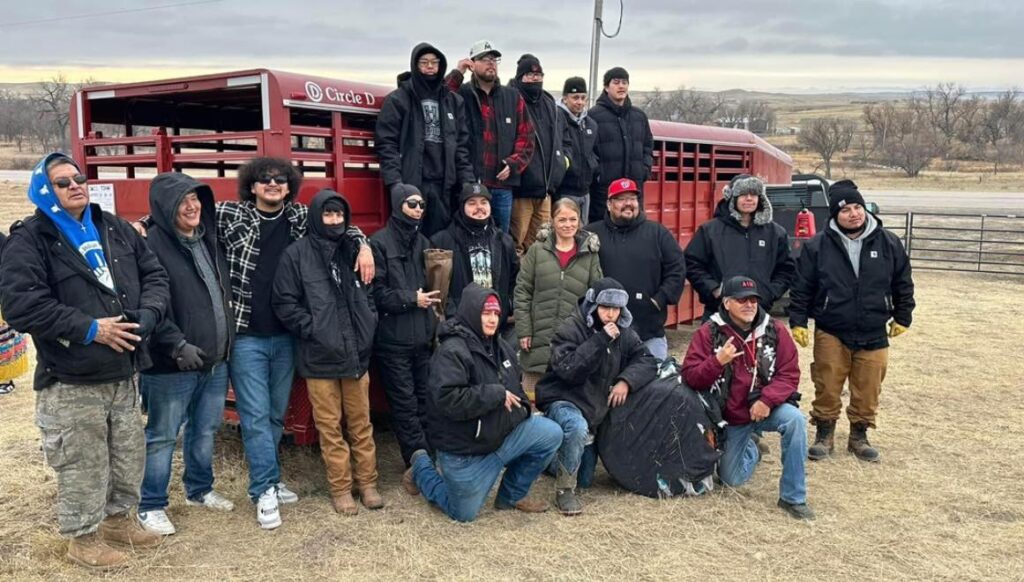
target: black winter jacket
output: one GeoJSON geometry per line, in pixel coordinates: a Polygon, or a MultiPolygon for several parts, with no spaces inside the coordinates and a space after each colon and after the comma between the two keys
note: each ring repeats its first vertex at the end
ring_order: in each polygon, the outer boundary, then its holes
{"type": "Polygon", "coordinates": [[[275,276],[273,294],[274,311],[283,325],[298,339],[296,365],[300,375],[307,378],[359,378],[367,371],[377,322],[376,312],[369,291],[358,279],[353,271],[357,249],[347,238],[335,242],[327,238],[322,216],[323,207],[327,200],[334,198],[342,201],[346,224],[350,224],[351,211],[348,202],[335,191],[325,190],[318,193],[311,203],[308,216],[309,235],[286,248],[275,276]],[[332,261],[337,264],[336,279],[331,266],[332,261]]]}
{"type": "Polygon", "coordinates": [[[481,331],[480,316],[484,301],[494,292],[474,284],[466,288],[458,314],[442,323],[438,336],[440,343],[431,360],[430,371],[431,382],[427,400],[428,420],[427,424],[430,443],[437,450],[460,455],[486,455],[498,449],[510,432],[530,415],[530,403],[521,385],[521,372],[513,348],[498,335],[485,339],[481,331]],[[521,407],[509,411],[504,407],[506,390],[515,394],[521,399],[521,407]]]}
{"type": "Polygon", "coordinates": [[[775,301],[786,294],[795,277],[796,265],[789,251],[789,241],[787,231],[772,220],[771,203],[756,213],[749,227],[744,227],[730,211],[730,201],[722,200],[718,204],[714,218],[700,226],[685,249],[686,271],[687,277],[708,313],[717,311],[720,301],[713,293],[724,281],[734,276],[742,275],[755,280],[762,295],[761,304],[768,312],[775,301]]]}
{"type": "Polygon", "coordinates": [[[521,91],[519,82],[514,81],[509,85],[519,90],[525,102],[533,123],[535,149],[529,164],[521,176],[519,188],[514,193],[516,198],[530,198],[541,199],[557,191],[566,173],[566,159],[571,143],[565,119],[560,115],[554,98],[546,91],[541,92],[537,101],[531,101],[525,92],[521,91]],[[545,122],[550,126],[545,132],[540,126],[545,122]]]}
{"type": "Polygon", "coordinates": [[[608,400],[610,388],[623,379],[629,386],[631,395],[655,379],[658,369],[657,362],[634,331],[628,327],[620,327],[620,336],[612,341],[597,322],[597,327],[588,324],[587,317],[596,318],[596,306],[591,314],[584,315],[580,309],[561,324],[551,343],[552,355],[548,370],[536,386],[537,407],[545,412],[550,404],[556,401],[568,401],[577,406],[593,431],[602,423],[609,410],[608,400]]]}
{"type": "Polygon", "coordinates": [[[377,231],[370,239],[376,268],[372,293],[379,317],[375,343],[380,346],[403,348],[428,345],[433,339],[437,322],[433,309],[422,309],[417,304],[417,289],[427,290],[424,250],[431,248],[428,239],[419,232],[418,225],[401,213],[402,194],[392,195],[393,214],[385,228],[377,231]]]}
{"type": "Polygon", "coordinates": [[[510,236],[497,228],[492,218],[486,227],[473,226],[469,223],[464,213],[459,211],[448,228],[433,235],[431,242],[432,247],[453,251],[453,262],[450,289],[445,311],[446,317],[454,316],[462,296],[463,289],[474,280],[472,266],[470,262],[469,248],[476,241],[481,241],[489,246],[491,254],[491,277],[493,288],[497,293],[502,305],[502,321],[504,322],[513,311],[514,287],[519,271],[519,261],[514,242],[510,236]]]}
{"type": "Polygon", "coordinates": [[[596,152],[596,143],[598,135],[598,126],[596,121],[588,115],[584,116],[578,123],[565,108],[558,107],[559,116],[565,120],[568,135],[570,142],[568,154],[571,162],[559,187],[553,201],[566,196],[582,197],[590,193],[590,189],[593,182],[598,176],[599,170],[599,162],[596,152]]]}
{"type": "Polygon", "coordinates": [[[92,385],[125,380],[152,365],[146,341],[139,344],[134,352],[119,353],[99,342],[83,343],[95,319],[124,315],[131,321],[139,321],[139,312],[148,310],[157,323],[165,314],[169,300],[168,276],[156,256],[127,222],[91,204],[86,210],[92,214],[115,286],[114,292],[97,279],[80,253],[69,244],[50,219],[40,212],[12,226],[9,238],[4,245],[0,262],[0,302],[4,318],[11,327],[32,335],[37,354],[34,388],[40,390],[57,382],[92,385]]]}
{"type": "MultiPolygon", "coordinates": [[[[515,153],[515,146],[518,128],[517,119],[519,92],[496,81],[490,94],[493,103],[495,119],[498,167],[496,171],[500,170],[501,165],[500,160],[505,160],[515,153]]],[[[469,133],[469,149],[473,172],[477,179],[485,183],[490,183],[496,180],[496,175],[484,175],[483,160],[484,145],[483,136],[483,120],[477,86],[471,79],[459,85],[457,94],[461,96],[465,104],[467,125],[469,133]]],[[[504,188],[514,189],[519,187],[521,176],[513,167],[508,178],[501,183],[504,188]]],[[[461,74],[456,69],[448,78],[462,78],[461,74]]],[[[453,208],[453,214],[458,213],[453,208]]]]}
{"type": "Polygon", "coordinates": [[[592,221],[602,220],[607,207],[607,190],[612,181],[625,177],[634,180],[642,190],[644,182],[650,178],[653,161],[653,136],[647,116],[641,109],[632,106],[629,96],[621,107],[613,103],[605,91],[587,114],[598,124],[597,152],[600,162],[600,176],[592,191],[590,214],[592,221]]]}
{"type": "Polygon", "coordinates": [[[914,291],[910,261],[902,244],[896,236],[882,227],[878,218],[877,227],[864,238],[860,256],[859,276],[855,275],[848,254],[838,233],[828,226],[804,245],[799,258],[797,279],[791,291],[790,327],[807,327],[809,318],[814,318],[817,328],[837,337],[850,349],[878,349],[888,346],[886,324],[890,318],[908,328],[912,322],[912,313],[915,306],[914,291]]]}
{"type": "MultiPolygon", "coordinates": [[[[382,105],[375,125],[375,145],[379,159],[382,179],[387,188],[400,182],[421,188],[422,182],[425,122],[421,100],[433,99],[438,102],[444,153],[444,191],[451,194],[459,185],[476,181],[470,156],[470,136],[467,123],[465,106],[461,95],[449,91],[440,77],[432,94],[419,94],[427,88],[420,88],[411,78],[400,83],[398,89],[389,94],[382,105]]],[[[419,55],[426,52],[435,52],[440,60],[439,72],[446,70],[446,60],[443,54],[429,44],[422,43],[414,48],[410,66],[415,72],[419,55]]]]}
{"type": "Polygon", "coordinates": [[[600,255],[602,270],[605,277],[611,277],[621,282],[629,294],[629,308],[635,319],[633,328],[642,340],[663,337],[668,305],[676,305],[684,291],[686,270],[683,253],[678,243],[666,227],[659,223],[647,220],[643,212],[627,225],[615,225],[607,214],[605,220],[589,224],[586,229],[599,235],[600,243],[600,255]]]}
{"type": "Polygon", "coordinates": [[[170,299],[167,314],[150,339],[150,348],[154,366],[147,372],[158,374],[179,372],[174,356],[178,348],[185,342],[195,345],[205,352],[204,369],[215,364],[218,351],[216,325],[213,317],[210,295],[190,253],[181,242],[174,225],[178,207],[187,193],[195,191],[202,205],[201,220],[203,231],[202,243],[213,260],[220,284],[221,298],[224,311],[228,346],[224,351],[229,354],[235,331],[228,266],[222,249],[218,247],[215,214],[215,200],[211,188],[183,174],[173,173],[153,182],[150,193],[150,203],[152,226],[148,231],[147,243],[169,275],[170,299]]]}

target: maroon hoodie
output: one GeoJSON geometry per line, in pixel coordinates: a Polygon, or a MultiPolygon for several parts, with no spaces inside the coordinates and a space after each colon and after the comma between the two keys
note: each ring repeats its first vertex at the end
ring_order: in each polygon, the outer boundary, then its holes
{"type": "Polygon", "coordinates": [[[753,384],[754,347],[756,339],[765,334],[766,325],[774,325],[777,337],[775,371],[768,383],[762,387],[759,399],[772,409],[783,403],[798,389],[800,377],[798,355],[795,344],[785,326],[773,318],[765,316],[747,337],[747,341],[730,325],[723,320],[723,315],[717,314],[701,326],[692,338],[682,365],[682,374],[685,381],[693,390],[709,390],[725,369],[717,360],[712,344],[712,326],[718,326],[725,335],[734,338],[733,344],[742,348],[742,355],[732,361],[733,379],[723,416],[730,425],[743,425],[751,422],[747,398],[753,384]]]}

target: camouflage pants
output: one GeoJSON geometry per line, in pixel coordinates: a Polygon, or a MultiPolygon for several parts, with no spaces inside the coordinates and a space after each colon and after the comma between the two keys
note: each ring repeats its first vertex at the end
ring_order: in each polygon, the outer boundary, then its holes
{"type": "Polygon", "coordinates": [[[57,512],[60,534],[70,538],[94,532],[105,517],[126,513],[138,504],[146,453],[143,425],[133,381],[127,380],[100,385],[72,385],[57,383],[36,393],[36,421],[41,431],[43,448],[47,462],[56,471],[58,489],[57,512]]]}

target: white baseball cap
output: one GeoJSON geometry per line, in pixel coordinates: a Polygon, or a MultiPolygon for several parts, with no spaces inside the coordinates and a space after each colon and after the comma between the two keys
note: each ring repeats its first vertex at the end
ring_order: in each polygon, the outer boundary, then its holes
{"type": "Polygon", "coordinates": [[[492,54],[496,57],[501,58],[501,52],[494,47],[493,43],[487,40],[479,40],[473,44],[470,53],[470,58],[475,60],[488,54],[492,54]]]}

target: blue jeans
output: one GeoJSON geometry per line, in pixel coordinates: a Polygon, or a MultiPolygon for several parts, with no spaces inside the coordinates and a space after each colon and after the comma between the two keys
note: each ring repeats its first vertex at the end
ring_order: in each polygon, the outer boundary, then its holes
{"type": "Polygon", "coordinates": [[[435,469],[427,455],[418,456],[413,464],[413,474],[416,485],[427,500],[436,505],[450,517],[461,522],[468,522],[475,519],[503,468],[505,472],[497,496],[501,501],[513,504],[525,498],[532,484],[554,456],[562,440],[562,430],[552,420],[534,414],[516,426],[496,451],[486,455],[459,455],[438,451],[437,459],[442,475],[435,469]]]}
{"type": "Polygon", "coordinates": [[[504,232],[509,232],[513,198],[511,189],[503,189],[495,188],[489,190],[492,196],[491,200],[492,214],[499,228],[504,232]]]}
{"type": "Polygon", "coordinates": [[[787,503],[798,504],[806,502],[805,462],[806,456],[806,419],[797,407],[785,402],[773,410],[767,418],[761,421],[739,426],[727,426],[723,455],[719,465],[719,476],[725,485],[735,487],[743,484],[750,479],[760,459],[760,455],[756,445],[751,438],[751,433],[766,431],[781,433],[781,443],[782,473],[779,486],[781,499],[787,503]]]}
{"type": "Polygon", "coordinates": [[[667,339],[664,337],[651,338],[645,341],[644,344],[653,356],[660,361],[665,361],[668,357],[668,348],[667,339]]]}
{"type": "MultiPolygon", "coordinates": [[[[578,477],[589,437],[589,425],[578,407],[568,401],[557,401],[548,406],[546,416],[559,425],[563,432],[563,440],[555,458],[556,480],[556,488],[561,489],[568,489],[577,487],[578,477]],[[566,474],[560,477],[557,471],[560,466],[566,474]]],[[[592,454],[588,460],[592,463],[597,460],[592,454]]],[[[593,474],[593,465],[589,469],[591,481],[593,474]]]]}
{"type": "Polygon", "coordinates": [[[289,403],[294,373],[294,339],[286,334],[265,337],[240,334],[236,338],[232,351],[230,365],[231,382],[236,396],[236,406],[240,419],[244,449],[249,468],[249,495],[254,501],[270,487],[281,481],[278,454],[278,447],[283,431],[285,414],[289,403]]]}
{"type": "Polygon", "coordinates": [[[146,459],[139,511],[143,512],[155,509],[164,509],[168,503],[168,487],[177,435],[184,424],[183,458],[184,462],[183,481],[187,498],[197,500],[213,489],[214,478],[212,468],[214,436],[222,422],[228,379],[227,364],[218,362],[210,371],[161,374],[142,374],[140,385],[148,416],[146,428],[146,459]]]}

